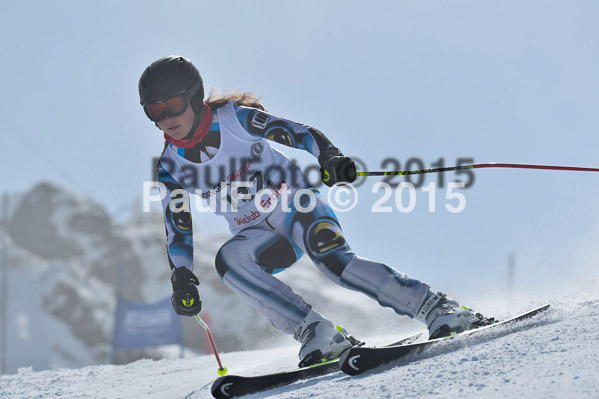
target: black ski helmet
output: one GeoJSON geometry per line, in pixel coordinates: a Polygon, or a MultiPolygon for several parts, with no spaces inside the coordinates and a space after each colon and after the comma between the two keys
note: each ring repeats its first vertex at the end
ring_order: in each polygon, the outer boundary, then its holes
{"type": "Polygon", "coordinates": [[[147,67],[140,78],[138,87],[141,105],[156,103],[178,94],[186,93],[189,97],[193,110],[197,113],[203,103],[204,92],[203,81],[197,68],[192,64],[190,60],[181,56],[167,56],[157,60],[147,67]]]}

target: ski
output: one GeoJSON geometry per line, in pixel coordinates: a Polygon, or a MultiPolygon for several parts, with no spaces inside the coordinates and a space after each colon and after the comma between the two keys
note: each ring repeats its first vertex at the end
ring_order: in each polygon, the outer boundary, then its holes
{"type": "Polygon", "coordinates": [[[521,321],[529,318],[547,310],[551,306],[547,304],[510,318],[488,325],[453,335],[449,337],[434,339],[423,342],[383,347],[353,347],[343,353],[340,358],[339,363],[341,371],[350,375],[356,375],[385,364],[394,363],[401,363],[402,360],[406,360],[409,355],[417,354],[427,350],[434,346],[440,342],[445,342],[456,338],[460,339],[495,327],[521,321]]]}
{"type": "MultiPolygon", "coordinates": [[[[247,376],[229,375],[218,378],[212,385],[211,392],[214,398],[221,398],[226,399],[259,392],[290,384],[305,379],[326,375],[334,372],[339,371],[339,358],[314,365],[292,370],[270,374],[254,376],[247,376]]],[[[418,340],[423,334],[419,333],[388,345],[393,346],[412,343],[418,340]]]]}

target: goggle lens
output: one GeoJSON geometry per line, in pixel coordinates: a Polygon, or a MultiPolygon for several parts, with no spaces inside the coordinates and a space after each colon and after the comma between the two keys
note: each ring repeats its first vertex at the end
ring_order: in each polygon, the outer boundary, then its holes
{"type": "Polygon", "coordinates": [[[144,110],[149,119],[154,122],[159,122],[168,117],[175,117],[185,112],[189,104],[185,96],[181,95],[172,97],[160,103],[148,104],[144,105],[144,110]]]}

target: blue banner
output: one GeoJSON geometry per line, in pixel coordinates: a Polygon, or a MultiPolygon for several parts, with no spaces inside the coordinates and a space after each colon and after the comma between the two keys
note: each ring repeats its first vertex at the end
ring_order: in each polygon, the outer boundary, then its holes
{"type": "Polygon", "coordinates": [[[113,342],[113,349],[126,349],[148,347],[173,344],[182,344],[182,320],[172,309],[170,297],[153,304],[147,304],[129,301],[121,298],[117,298],[117,306],[113,342]]]}

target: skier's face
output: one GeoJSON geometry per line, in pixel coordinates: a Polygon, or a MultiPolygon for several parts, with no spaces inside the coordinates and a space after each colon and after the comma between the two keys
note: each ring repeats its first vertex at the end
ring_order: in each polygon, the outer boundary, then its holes
{"type": "Polygon", "coordinates": [[[188,106],[186,110],[181,114],[175,117],[169,116],[157,123],[158,127],[168,135],[174,139],[178,140],[184,138],[190,131],[193,126],[195,118],[194,112],[191,106],[188,106]]]}

